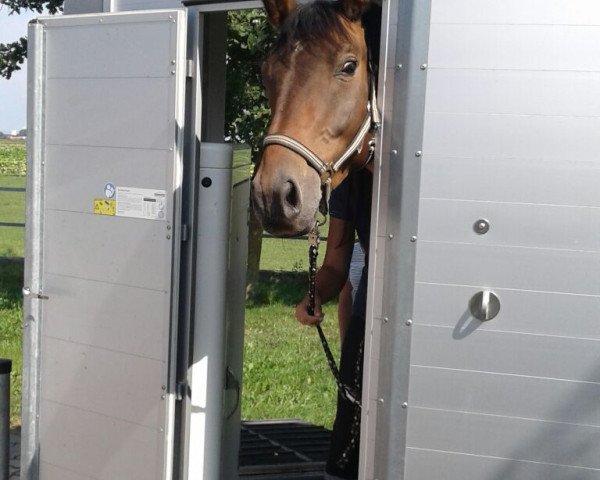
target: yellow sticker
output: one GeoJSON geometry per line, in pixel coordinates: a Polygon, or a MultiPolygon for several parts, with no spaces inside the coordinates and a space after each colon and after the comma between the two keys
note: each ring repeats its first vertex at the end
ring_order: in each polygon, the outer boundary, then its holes
{"type": "Polygon", "coordinates": [[[96,199],[94,201],[94,214],[99,215],[116,216],[116,200],[96,199]]]}

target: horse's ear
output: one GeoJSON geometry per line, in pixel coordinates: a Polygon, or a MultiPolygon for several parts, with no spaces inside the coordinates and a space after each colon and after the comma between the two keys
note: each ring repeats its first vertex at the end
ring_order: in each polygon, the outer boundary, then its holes
{"type": "Polygon", "coordinates": [[[263,0],[264,5],[268,15],[270,21],[275,27],[279,28],[292,11],[296,8],[296,0],[263,0]]]}
{"type": "Polygon", "coordinates": [[[344,15],[348,18],[353,21],[358,20],[369,6],[369,0],[343,0],[341,1],[344,12],[344,15]]]}

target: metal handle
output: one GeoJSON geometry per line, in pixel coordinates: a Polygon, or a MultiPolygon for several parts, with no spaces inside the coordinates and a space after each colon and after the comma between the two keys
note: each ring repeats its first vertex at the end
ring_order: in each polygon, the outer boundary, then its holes
{"type": "Polygon", "coordinates": [[[25,297],[33,296],[33,298],[35,298],[43,300],[49,299],[49,297],[41,292],[40,292],[36,294],[32,294],[31,289],[28,287],[23,287],[22,290],[22,295],[25,297]]]}
{"type": "Polygon", "coordinates": [[[500,310],[500,302],[496,294],[489,290],[485,290],[475,294],[471,299],[469,303],[469,310],[474,317],[482,321],[488,321],[496,317],[500,310]]]}

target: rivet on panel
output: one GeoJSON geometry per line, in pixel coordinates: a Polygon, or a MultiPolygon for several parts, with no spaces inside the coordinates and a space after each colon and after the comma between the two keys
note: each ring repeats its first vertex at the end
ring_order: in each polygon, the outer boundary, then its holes
{"type": "Polygon", "coordinates": [[[393,239],[394,235],[393,237],[393,234],[389,234],[388,237],[390,240],[393,239]]]}
{"type": "Polygon", "coordinates": [[[420,65],[420,69],[422,70],[426,70],[428,66],[426,63],[424,63],[420,65]]]}
{"type": "Polygon", "coordinates": [[[166,229],[167,227],[167,230],[171,230],[172,226],[171,228],[171,225],[167,225],[166,229]]]}
{"type": "Polygon", "coordinates": [[[410,239],[411,242],[414,243],[417,241],[417,236],[412,236],[410,239]]]}
{"type": "Polygon", "coordinates": [[[398,154],[398,150],[394,149],[392,150],[391,151],[392,155],[396,155],[398,154]]]}
{"type": "Polygon", "coordinates": [[[401,70],[403,67],[403,65],[401,64],[397,64],[396,67],[397,70],[401,70]]]}
{"type": "Polygon", "coordinates": [[[166,397],[166,395],[161,395],[161,399],[164,400],[166,397]]]}
{"type": "Polygon", "coordinates": [[[421,157],[422,155],[422,151],[417,151],[416,153],[415,151],[415,156],[417,157],[421,157]]]}
{"type": "Polygon", "coordinates": [[[172,75],[175,75],[176,73],[175,69],[174,71],[173,69],[171,72],[172,75]]]}
{"type": "Polygon", "coordinates": [[[171,235],[167,235],[166,238],[168,240],[172,239],[171,238],[171,235]]]}
{"type": "Polygon", "coordinates": [[[407,326],[411,326],[413,323],[414,322],[410,319],[409,319],[405,321],[405,325],[407,326]]]}
{"type": "Polygon", "coordinates": [[[387,323],[389,322],[389,318],[386,316],[382,317],[382,319],[383,323],[387,323]]]}
{"type": "Polygon", "coordinates": [[[382,404],[384,403],[384,399],[382,398],[380,398],[376,401],[378,401],[378,403],[382,404]]]}
{"type": "Polygon", "coordinates": [[[402,408],[405,409],[408,407],[408,404],[409,403],[405,402],[402,404],[402,408]]]}

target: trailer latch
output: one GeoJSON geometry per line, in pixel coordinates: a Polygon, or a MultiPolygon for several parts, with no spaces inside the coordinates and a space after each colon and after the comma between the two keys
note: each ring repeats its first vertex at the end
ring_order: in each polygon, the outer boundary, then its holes
{"type": "Polygon", "coordinates": [[[45,300],[49,299],[49,297],[41,292],[34,294],[32,293],[30,288],[28,287],[23,287],[22,289],[22,293],[24,297],[30,297],[45,300]]]}

